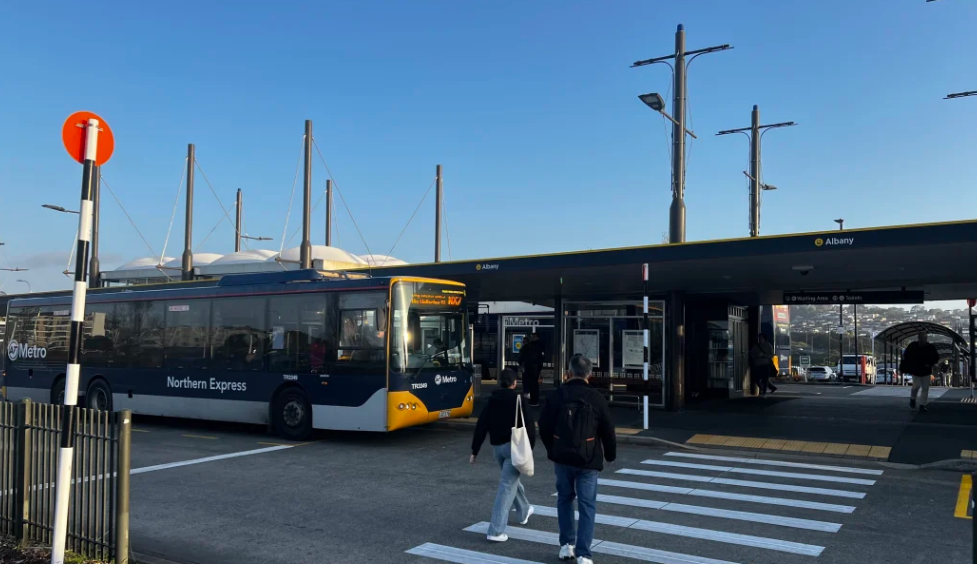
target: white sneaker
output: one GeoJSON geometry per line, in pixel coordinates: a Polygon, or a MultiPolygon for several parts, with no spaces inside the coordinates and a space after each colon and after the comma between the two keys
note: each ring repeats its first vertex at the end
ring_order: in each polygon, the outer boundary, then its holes
{"type": "Polygon", "coordinates": [[[530,506],[527,513],[526,518],[522,521],[520,523],[521,525],[525,525],[528,523],[530,516],[534,514],[534,507],[530,506]]]}
{"type": "Polygon", "coordinates": [[[505,542],[508,540],[508,536],[504,533],[498,535],[487,535],[487,540],[493,542],[505,542]]]}
{"type": "Polygon", "coordinates": [[[575,547],[571,544],[567,544],[560,547],[559,558],[565,561],[569,560],[573,560],[575,557],[575,547]]]}
{"type": "Polygon", "coordinates": [[[594,564],[592,559],[588,557],[585,557],[581,556],[576,559],[577,564],[594,564]]]}

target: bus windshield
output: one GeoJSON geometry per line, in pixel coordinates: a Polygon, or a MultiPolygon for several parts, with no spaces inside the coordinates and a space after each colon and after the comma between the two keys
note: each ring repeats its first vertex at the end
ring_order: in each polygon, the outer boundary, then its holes
{"type": "Polygon", "coordinates": [[[460,369],[469,363],[466,339],[465,310],[465,290],[461,287],[436,283],[399,281],[393,287],[392,328],[390,344],[391,370],[397,373],[413,374],[430,370],[460,369]]]}

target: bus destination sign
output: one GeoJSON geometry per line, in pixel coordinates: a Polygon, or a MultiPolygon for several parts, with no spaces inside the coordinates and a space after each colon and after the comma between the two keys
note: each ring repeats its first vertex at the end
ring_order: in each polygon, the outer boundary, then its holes
{"type": "Polygon", "coordinates": [[[924,291],[857,291],[853,292],[784,292],[783,305],[834,305],[857,304],[922,304],[924,300],[924,291]]]}
{"type": "Polygon", "coordinates": [[[436,306],[459,307],[462,302],[462,295],[442,294],[414,293],[411,301],[412,305],[431,306],[436,306]]]}

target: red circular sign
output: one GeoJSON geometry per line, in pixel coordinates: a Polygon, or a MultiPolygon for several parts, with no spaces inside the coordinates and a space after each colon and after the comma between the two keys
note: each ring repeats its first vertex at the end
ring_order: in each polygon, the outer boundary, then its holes
{"type": "Polygon", "coordinates": [[[114,150],[114,137],[107,123],[99,116],[91,112],[82,111],[72,114],[63,125],[62,136],[65,147],[70,156],[80,163],[84,163],[86,128],[89,119],[96,119],[99,123],[99,130],[95,162],[96,165],[102,165],[110,159],[114,150]]]}
{"type": "Polygon", "coordinates": [[[977,306],[977,299],[971,298],[972,299],[967,299],[968,306],[972,308],[976,306],[977,306]]]}

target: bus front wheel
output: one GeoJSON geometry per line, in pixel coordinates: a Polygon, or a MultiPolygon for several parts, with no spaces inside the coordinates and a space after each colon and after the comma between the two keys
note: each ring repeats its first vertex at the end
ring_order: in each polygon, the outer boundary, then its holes
{"type": "Polygon", "coordinates": [[[312,414],[311,405],[305,393],[296,388],[290,388],[281,392],[275,400],[273,408],[273,420],[275,429],[278,435],[284,438],[292,440],[303,440],[309,437],[312,431],[312,414]]]}

